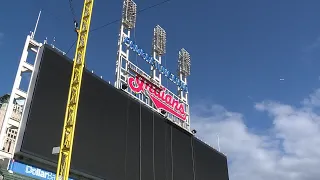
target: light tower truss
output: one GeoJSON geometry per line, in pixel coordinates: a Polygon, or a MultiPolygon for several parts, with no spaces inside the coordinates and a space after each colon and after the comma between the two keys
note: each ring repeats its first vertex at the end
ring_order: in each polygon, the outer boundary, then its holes
{"type": "Polygon", "coordinates": [[[122,19],[122,23],[126,25],[127,28],[131,29],[135,27],[136,22],[136,18],[137,6],[135,2],[131,0],[125,0],[123,4],[122,19]]]}
{"type": "Polygon", "coordinates": [[[124,0],[123,2],[122,17],[120,28],[118,44],[117,58],[116,61],[116,76],[115,87],[119,89],[120,89],[122,85],[122,81],[126,82],[128,77],[127,74],[128,70],[129,54],[129,49],[125,46],[123,46],[123,40],[126,38],[130,38],[131,36],[131,30],[135,27],[136,19],[136,13],[137,7],[136,3],[132,0],[124,0]]]}
{"type": "Polygon", "coordinates": [[[180,74],[184,75],[185,76],[189,76],[190,74],[190,68],[191,64],[190,55],[183,47],[179,52],[179,58],[178,62],[179,64],[179,70],[180,74]]]}
{"type": "Polygon", "coordinates": [[[153,45],[153,50],[157,52],[160,55],[162,55],[166,53],[166,32],[163,28],[158,25],[154,28],[153,45]]]}
{"type": "MultiPolygon", "coordinates": [[[[155,61],[159,64],[161,64],[161,56],[166,53],[166,32],[163,28],[158,25],[154,28],[154,33],[152,47],[152,52],[154,61],[155,61]]],[[[161,73],[158,72],[154,66],[151,66],[151,76],[155,81],[161,85],[162,83],[161,77],[161,73]]]]}
{"type": "Polygon", "coordinates": [[[17,137],[20,130],[20,124],[22,115],[25,110],[25,103],[28,97],[28,93],[30,86],[30,82],[27,89],[27,90],[23,88],[21,84],[22,78],[26,75],[30,75],[32,80],[34,73],[34,67],[40,48],[43,44],[38,42],[33,39],[35,30],[34,32],[27,36],[18,68],[13,85],[9,100],[6,111],[4,117],[0,133],[0,156],[3,158],[13,158],[14,151],[17,141],[17,137]],[[35,59],[32,58],[36,55],[35,59]]]}
{"type": "MultiPolygon", "coordinates": [[[[191,75],[190,74],[191,61],[190,54],[183,48],[179,51],[178,60],[178,74],[181,82],[185,83],[187,86],[187,76],[191,75]]],[[[183,90],[178,87],[178,95],[179,97],[186,105],[185,109],[189,116],[187,118],[188,123],[190,124],[190,109],[188,99],[188,92],[183,91],[183,90]]]]}

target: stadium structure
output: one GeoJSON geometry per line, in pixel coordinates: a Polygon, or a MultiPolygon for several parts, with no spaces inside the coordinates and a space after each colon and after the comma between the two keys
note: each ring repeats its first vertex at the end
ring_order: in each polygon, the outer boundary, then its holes
{"type": "MultiPolygon", "coordinates": [[[[161,58],[166,52],[166,31],[158,25],[154,29],[154,34],[151,54],[145,51],[130,39],[130,32],[135,26],[137,5],[131,0],[124,0],[123,5],[122,19],[120,27],[115,73],[115,83],[107,82],[87,69],[83,71],[80,97],[77,109],[77,117],[71,163],[68,178],[72,180],[202,180],[229,180],[228,173],[227,157],[222,153],[211,147],[196,137],[196,130],[190,129],[190,112],[188,96],[187,78],[190,74],[190,54],[183,48],[179,51],[177,75],[161,64],[161,58]],[[129,53],[135,53],[151,65],[148,74],[129,59],[129,53]],[[162,78],[167,78],[178,86],[175,94],[162,85],[162,78]]],[[[61,142],[63,133],[68,133],[64,128],[69,125],[65,123],[66,106],[70,104],[69,97],[70,79],[75,78],[73,70],[77,59],[69,59],[64,52],[46,42],[40,43],[35,40],[36,29],[27,36],[11,93],[0,96],[0,179],[47,180],[56,179],[56,175],[59,170],[59,159],[63,150],[61,142]],[[21,90],[21,80],[25,72],[31,75],[27,90],[21,90]],[[35,55],[35,59],[30,58],[31,54],[35,55]]],[[[81,35],[82,31],[77,32],[81,35]]]]}

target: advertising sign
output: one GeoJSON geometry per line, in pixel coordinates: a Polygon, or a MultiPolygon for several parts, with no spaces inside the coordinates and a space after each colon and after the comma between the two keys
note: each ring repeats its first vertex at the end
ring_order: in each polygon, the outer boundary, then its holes
{"type": "Polygon", "coordinates": [[[123,41],[126,45],[130,47],[131,50],[135,52],[147,62],[151,65],[153,65],[161,74],[165,76],[171,81],[174,83],[181,89],[185,92],[188,92],[188,88],[187,85],[180,80],[179,77],[170,72],[167,68],[155,61],[152,56],[151,56],[143,50],[137,46],[134,42],[127,37],[123,41]]]}
{"type": "Polygon", "coordinates": [[[166,93],[166,88],[162,87],[160,88],[155,85],[142,76],[138,74],[134,77],[129,77],[128,80],[128,84],[132,91],[136,93],[143,93],[149,96],[152,101],[156,107],[157,109],[161,109],[166,111],[184,121],[186,120],[186,114],[184,104],[180,102],[172,96],[171,95],[166,93]]]}
{"type": "MultiPolygon", "coordinates": [[[[55,178],[56,174],[39,168],[21,163],[13,160],[10,163],[9,168],[8,170],[14,173],[15,173],[29,177],[41,180],[55,180],[55,178]]],[[[70,178],[69,178],[69,180],[74,180],[70,178]]]]}

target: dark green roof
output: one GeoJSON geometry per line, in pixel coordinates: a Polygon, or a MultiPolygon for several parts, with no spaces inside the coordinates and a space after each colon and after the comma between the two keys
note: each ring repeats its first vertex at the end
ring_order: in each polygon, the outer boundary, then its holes
{"type": "Polygon", "coordinates": [[[10,96],[9,94],[6,94],[0,97],[0,103],[8,103],[10,96]]]}
{"type": "Polygon", "coordinates": [[[0,169],[1,174],[4,176],[4,180],[36,180],[36,179],[28,177],[14,173],[13,174],[8,172],[6,169],[0,169]]]}

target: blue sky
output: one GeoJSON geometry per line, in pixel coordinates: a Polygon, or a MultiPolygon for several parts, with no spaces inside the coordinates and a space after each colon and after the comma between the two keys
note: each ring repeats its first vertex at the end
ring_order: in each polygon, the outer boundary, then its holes
{"type": "MultiPolygon", "coordinates": [[[[191,104],[201,99],[210,99],[217,103],[222,104],[235,111],[250,113],[253,109],[247,107],[254,101],[258,101],[268,98],[293,103],[300,99],[318,85],[319,81],[318,64],[317,59],[320,55],[317,51],[320,25],[318,18],[320,13],[317,8],[320,3],[314,0],[307,3],[300,1],[256,1],[252,0],[238,1],[201,1],[197,3],[190,1],[173,0],[138,14],[135,37],[137,43],[147,50],[151,48],[151,42],[154,25],[160,24],[167,32],[167,53],[165,57],[168,68],[173,70],[176,68],[178,50],[183,47],[190,52],[192,59],[191,75],[189,79],[190,95],[191,104]],[[278,81],[283,77],[285,81],[278,81]]],[[[67,0],[50,1],[46,2],[38,0],[28,0],[20,3],[9,1],[2,7],[0,13],[1,17],[11,17],[0,19],[1,26],[0,31],[3,35],[0,56],[2,64],[0,93],[2,94],[10,91],[17,66],[23,47],[26,35],[33,29],[39,10],[43,9],[42,15],[36,37],[39,42],[48,37],[49,42],[56,38],[55,45],[66,52],[76,37],[73,31],[73,21],[67,0]]],[[[119,23],[115,23],[90,34],[87,56],[88,67],[107,80],[114,80],[114,73],[119,23]]],[[[112,21],[120,18],[122,5],[122,0],[117,0],[105,2],[97,0],[95,4],[91,28],[95,28],[112,21]]],[[[139,10],[161,2],[160,0],[136,0],[139,10]]],[[[73,3],[78,20],[79,20],[83,1],[74,1],[73,3]]],[[[73,48],[67,56],[74,57],[74,52],[73,48]]],[[[138,59],[139,66],[146,63],[138,59]]],[[[170,88],[174,90],[174,85],[170,84],[170,88]]],[[[250,114],[256,118],[255,114],[250,114]]]]}
{"type": "MultiPolygon", "coordinates": [[[[173,0],[138,14],[135,35],[135,42],[144,49],[151,49],[151,43],[154,25],[160,24],[167,32],[167,52],[165,58],[168,69],[176,70],[178,50],[185,47],[192,57],[191,75],[189,79],[190,102],[192,106],[197,106],[203,102],[207,103],[207,108],[214,104],[218,104],[232,112],[239,112],[245,116],[241,119],[247,128],[254,129],[257,133],[270,130],[274,125],[275,121],[264,113],[259,112],[256,103],[266,100],[272,100],[300,108],[302,106],[300,102],[319,88],[320,46],[320,25],[319,21],[320,13],[320,1],[316,0],[301,1],[295,0],[270,1],[254,0],[230,1],[232,0],[192,1],[173,0]],[[281,77],[286,80],[280,82],[281,77]]],[[[0,79],[1,83],[0,94],[10,92],[26,36],[33,29],[39,10],[43,10],[36,36],[37,41],[43,41],[46,36],[50,43],[55,36],[55,45],[66,52],[76,38],[73,28],[73,21],[67,0],[45,1],[33,0],[23,1],[4,1],[0,8],[0,56],[1,64],[0,79]]],[[[119,23],[115,23],[90,34],[86,60],[89,68],[106,80],[114,81],[114,75],[119,23]]],[[[95,28],[120,18],[121,16],[122,0],[115,0],[109,1],[95,0],[91,29],[95,28]]],[[[161,2],[161,0],[136,0],[139,10],[161,2]]],[[[79,20],[83,1],[73,1],[77,17],[79,20]]],[[[144,67],[148,67],[143,60],[138,58],[135,62],[144,67]]],[[[67,56],[73,57],[74,49],[67,56]]],[[[175,86],[170,83],[169,87],[174,90],[175,86]]]]}

